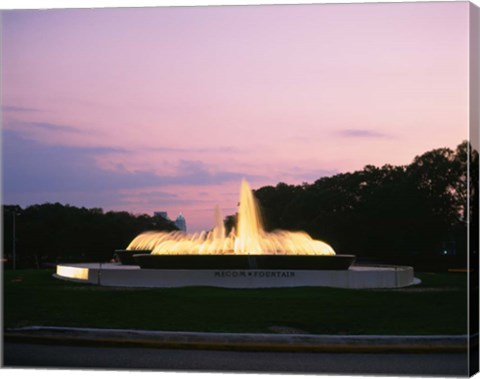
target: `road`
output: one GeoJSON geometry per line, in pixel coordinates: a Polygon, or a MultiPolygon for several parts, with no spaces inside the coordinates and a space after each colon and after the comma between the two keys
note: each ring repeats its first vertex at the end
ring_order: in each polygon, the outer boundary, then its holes
{"type": "Polygon", "coordinates": [[[389,353],[379,354],[369,353],[363,354],[355,353],[243,352],[221,351],[158,349],[121,347],[98,347],[49,345],[6,342],[3,346],[4,358],[4,367],[73,368],[110,368],[136,370],[180,371],[184,370],[202,372],[247,372],[341,374],[395,375],[446,376],[467,376],[467,359],[466,354],[453,353],[431,354],[403,354],[389,353]]]}

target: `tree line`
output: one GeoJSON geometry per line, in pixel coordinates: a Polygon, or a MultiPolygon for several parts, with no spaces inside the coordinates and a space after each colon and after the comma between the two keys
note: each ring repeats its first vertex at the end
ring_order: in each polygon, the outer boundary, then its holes
{"type": "Polygon", "coordinates": [[[145,214],[136,215],[126,212],[105,212],[100,208],[87,208],[68,205],[46,203],[39,205],[33,205],[23,209],[17,205],[3,205],[3,222],[4,226],[3,243],[4,258],[8,267],[12,266],[13,253],[15,249],[17,267],[40,267],[46,263],[50,263],[70,261],[96,261],[105,262],[112,258],[116,249],[126,248],[132,239],[141,232],[148,230],[178,230],[172,222],[161,217],[151,217],[145,214]]]}
{"type": "MultiPolygon", "coordinates": [[[[411,164],[399,166],[387,165],[380,167],[368,165],[362,170],[323,177],[310,184],[294,185],[279,183],[275,186],[265,186],[254,191],[259,203],[266,231],[277,229],[306,231],[314,238],[323,240],[333,246],[337,253],[354,254],[361,258],[368,257],[383,261],[401,257],[406,262],[425,259],[435,263],[442,259],[465,267],[467,248],[467,213],[471,213],[472,231],[478,230],[478,154],[465,140],[454,150],[447,148],[438,148],[415,157],[411,164]],[[470,196],[469,210],[466,199],[470,196]]],[[[227,229],[235,224],[236,215],[226,217],[227,229]]]]}

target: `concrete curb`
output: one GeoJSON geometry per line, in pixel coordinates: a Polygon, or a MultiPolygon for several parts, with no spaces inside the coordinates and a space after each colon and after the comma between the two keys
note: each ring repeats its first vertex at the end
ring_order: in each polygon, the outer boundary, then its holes
{"type": "Polygon", "coordinates": [[[451,352],[467,352],[468,342],[468,335],[412,336],[353,335],[349,336],[294,334],[219,333],[176,332],[108,329],[75,328],[61,327],[25,327],[5,330],[4,335],[5,341],[16,342],[43,343],[106,346],[131,346],[155,348],[257,351],[348,352],[419,352],[428,353],[451,352]]]}

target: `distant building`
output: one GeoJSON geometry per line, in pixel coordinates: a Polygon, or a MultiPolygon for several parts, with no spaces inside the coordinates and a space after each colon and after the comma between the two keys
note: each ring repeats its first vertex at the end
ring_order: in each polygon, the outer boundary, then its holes
{"type": "Polygon", "coordinates": [[[154,217],[158,218],[162,218],[166,220],[174,223],[177,228],[181,231],[186,232],[186,221],[184,217],[181,212],[174,222],[168,218],[168,213],[165,211],[155,211],[154,213],[154,217]]]}
{"type": "Polygon", "coordinates": [[[167,212],[163,211],[157,211],[155,212],[154,213],[154,217],[160,217],[166,220],[168,220],[168,216],[167,212]]]}
{"type": "Polygon", "coordinates": [[[176,218],[175,222],[174,222],[178,229],[184,232],[186,232],[186,221],[181,212],[177,218],[176,218]]]}

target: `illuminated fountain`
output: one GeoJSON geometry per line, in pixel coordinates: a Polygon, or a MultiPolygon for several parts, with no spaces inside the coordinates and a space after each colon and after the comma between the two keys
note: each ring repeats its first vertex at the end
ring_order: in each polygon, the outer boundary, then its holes
{"type": "Polygon", "coordinates": [[[237,269],[282,269],[286,268],[297,269],[346,269],[354,262],[354,255],[336,255],[332,247],[325,242],[312,239],[306,232],[275,231],[271,233],[264,231],[257,202],[246,180],[242,180],[237,225],[227,236],[218,205],[215,212],[216,224],[212,231],[187,235],[181,232],[148,232],[140,234],[129,245],[126,251],[116,251],[123,263],[132,263],[132,257],[141,268],[216,269],[222,268],[237,269]],[[144,254],[150,250],[151,254],[144,254]]]}
{"type": "Polygon", "coordinates": [[[215,212],[215,227],[209,232],[203,232],[190,235],[180,232],[146,232],[136,237],[125,250],[115,251],[123,263],[75,263],[57,265],[56,278],[78,281],[107,286],[128,287],[163,287],[209,286],[235,288],[301,287],[305,286],[350,288],[398,288],[408,286],[419,282],[414,276],[412,267],[392,266],[367,266],[353,265],[355,255],[336,255],[332,247],[326,243],[312,238],[304,232],[277,231],[271,232],[264,231],[256,201],[245,179],[241,186],[240,201],[236,228],[227,235],[219,208],[215,212]]]}

